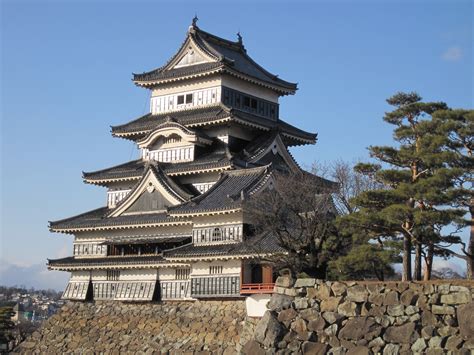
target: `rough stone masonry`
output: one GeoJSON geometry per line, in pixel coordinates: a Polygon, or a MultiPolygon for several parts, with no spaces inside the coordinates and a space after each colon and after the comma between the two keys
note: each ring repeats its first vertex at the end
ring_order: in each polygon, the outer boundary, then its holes
{"type": "Polygon", "coordinates": [[[345,354],[349,355],[376,354],[474,354],[474,283],[467,281],[451,282],[447,281],[422,283],[394,282],[326,282],[313,279],[299,279],[295,281],[288,277],[279,277],[274,293],[268,305],[269,310],[256,325],[254,338],[245,344],[242,352],[253,355],[266,354],[345,354]]]}
{"type": "Polygon", "coordinates": [[[311,279],[294,280],[288,277],[281,277],[277,281],[274,293],[268,305],[269,309],[261,320],[247,318],[244,300],[148,303],[97,302],[93,303],[70,302],[43,324],[42,328],[20,345],[16,352],[24,354],[61,354],[65,353],[88,354],[235,354],[242,353],[250,355],[277,354],[467,354],[474,353],[474,283],[466,281],[451,282],[447,281],[422,283],[388,282],[327,282],[311,279]]]}
{"type": "Polygon", "coordinates": [[[28,354],[191,354],[195,353],[206,354],[238,354],[241,348],[240,341],[245,342],[253,335],[252,320],[246,320],[245,302],[241,300],[227,301],[206,301],[184,302],[148,303],[97,302],[93,303],[69,302],[58,313],[47,320],[42,327],[16,349],[15,353],[28,354]]]}

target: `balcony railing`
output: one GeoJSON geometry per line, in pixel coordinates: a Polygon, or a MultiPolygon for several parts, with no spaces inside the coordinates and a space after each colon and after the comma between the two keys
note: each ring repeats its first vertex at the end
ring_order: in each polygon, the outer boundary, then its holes
{"type": "Polygon", "coordinates": [[[242,284],[240,293],[243,294],[266,294],[273,293],[273,291],[275,284],[273,283],[250,283],[248,284],[242,284]]]}

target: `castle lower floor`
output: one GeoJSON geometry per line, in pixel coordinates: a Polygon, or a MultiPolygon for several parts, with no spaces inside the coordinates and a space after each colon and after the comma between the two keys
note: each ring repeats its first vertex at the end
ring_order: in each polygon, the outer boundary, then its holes
{"type": "Polygon", "coordinates": [[[76,300],[107,300],[130,301],[189,300],[208,298],[232,298],[255,294],[273,293],[274,279],[273,266],[252,261],[240,260],[215,260],[186,263],[163,265],[159,267],[137,268],[119,268],[113,267],[85,270],[71,270],[71,277],[63,294],[63,299],[76,300]]]}

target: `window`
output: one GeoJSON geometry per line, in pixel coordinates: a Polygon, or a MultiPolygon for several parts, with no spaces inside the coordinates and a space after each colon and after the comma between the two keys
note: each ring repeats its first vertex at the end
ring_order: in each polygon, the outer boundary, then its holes
{"type": "Polygon", "coordinates": [[[184,95],[178,95],[177,98],[177,104],[180,105],[184,104],[184,95]]]}
{"type": "Polygon", "coordinates": [[[115,281],[119,280],[120,274],[120,270],[107,270],[107,281],[115,281]]]}
{"type": "Polygon", "coordinates": [[[251,108],[256,110],[257,108],[257,100],[252,98],[251,101],[251,108]]]}
{"type": "Polygon", "coordinates": [[[245,107],[250,107],[250,97],[246,96],[244,96],[243,105],[245,107]]]}
{"type": "Polygon", "coordinates": [[[209,274],[213,275],[214,274],[222,274],[223,270],[223,266],[221,265],[219,266],[210,266],[209,269],[209,274]]]}
{"type": "Polygon", "coordinates": [[[186,97],[186,104],[189,104],[193,102],[193,94],[187,94],[186,97]]]}
{"type": "Polygon", "coordinates": [[[175,272],[175,279],[178,280],[185,280],[189,278],[190,273],[190,269],[176,269],[175,272]]]}
{"type": "Polygon", "coordinates": [[[219,241],[221,240],[222,232],[220,228],[216,228],[213,230],[212,237],[212,241],[219,241]]]}

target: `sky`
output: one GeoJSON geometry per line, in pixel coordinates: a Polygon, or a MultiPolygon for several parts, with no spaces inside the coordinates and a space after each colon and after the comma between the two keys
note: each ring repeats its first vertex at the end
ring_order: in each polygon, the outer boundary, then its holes
{"type": "MultiPolygon", "coordinates": [[[[105,205],[106,193],[104,188],[84,184],[81,177],[82,171],[93,171],[138,158],[138,153],[131,142],[110,136],[110,126],[127,122],[149,111],[149,91],[135,86],[131,80],[132,72],[143,72],[163,65],[181,45],[193,17],[197,14],[199,28],[234,41],[239,30],[249,54],[260,64],[283,79],[299,83],[297,95],[281,98],[279,115],[291,124],[318,134],[318,144],[291,149],[301,166],[310,166],[314,161],[329,162],[340,159],[351,161],[368,159],[367,146],[391,143],[391,127],[381,119],[390,108],[384,100],[398,91],[416,91],[427,101],[446,101],[450,107],[473,108],[473,7],[471,1],[269,1],[76,1],[43,1],[1,0],[1,196],[0,283],[62,289],[67,281],[67,273],[45,272],[46,259],[71,255],[73,236],[48,232],[48,221],[64,218],[105,205]]],[[[458,268],[463,264],[454,260],[448,263],[458,268]]]]}

